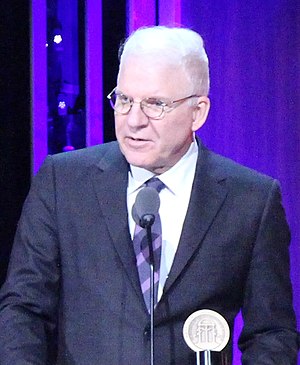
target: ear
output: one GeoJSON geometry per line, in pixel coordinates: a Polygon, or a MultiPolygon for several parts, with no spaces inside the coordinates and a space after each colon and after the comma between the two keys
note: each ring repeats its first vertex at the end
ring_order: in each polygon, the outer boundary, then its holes
{"type": "Polygon", "coordinates": [[[209,112],[210,106],[210,99],[206,96],[202,96],[198,98],[197,104],[193,112],[193,118],[192,131],[194,132],[201,128],[204,124],[207,118],[209,112]]]}

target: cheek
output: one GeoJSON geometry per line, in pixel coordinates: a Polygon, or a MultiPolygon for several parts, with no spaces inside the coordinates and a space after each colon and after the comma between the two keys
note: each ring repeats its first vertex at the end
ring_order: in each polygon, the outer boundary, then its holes
{"type": "Polygon", "coordinates": [[[115,130],[116,136],[121,135],[124,128],[124,124],[120,118],[116,117],[115,118],[115,130]]]}
{"type": "Polygon", "coordinates": [[[187,140],[192,133],[192,122],[191,117],[190,115],[186,113],[182,113],[175,118],[171,120],[165,125],[164,130],[160,135],[164,136],[164,140],[166,140],[173,144],[177,142],[187,140]]]}

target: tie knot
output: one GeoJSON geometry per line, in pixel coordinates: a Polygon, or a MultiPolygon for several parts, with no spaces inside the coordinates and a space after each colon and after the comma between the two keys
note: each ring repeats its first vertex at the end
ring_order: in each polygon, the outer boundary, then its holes
{"type": "Polygon", "coordinates": [[[165,185],[159,178],[153,177],[146,181],[146,185],[147,187],[151,187],[155,189],[158,193],[165,187],[165,185]]]}

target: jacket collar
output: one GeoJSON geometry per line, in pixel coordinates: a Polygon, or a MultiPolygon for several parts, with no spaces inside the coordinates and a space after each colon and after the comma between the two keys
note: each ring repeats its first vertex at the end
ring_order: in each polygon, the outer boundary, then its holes
{"type": "MultiPolygon", "coordinates": [[[[227,190],[225,185],[226,175],[217,160],[216,155],[212,153],[203,146],[198,139],[199,151],[194,181],[190,201],[179,244],[169,276],[165,284],[162,300],[186,266],[195,252],[200,246],[213,221],[217,215],[223,204],[227,194],[227,190]]],[[[118,145],[115,141],[108,146],[106,153],[92,170],[91,176],[101,209],[110,235],[121,262],[139,298],[143,301],[137,270],[135,270],[135,256],[128,228],[128,221],[126,197],[127,195],[128,173],[129,165],[119,149],[118,145]]]]}

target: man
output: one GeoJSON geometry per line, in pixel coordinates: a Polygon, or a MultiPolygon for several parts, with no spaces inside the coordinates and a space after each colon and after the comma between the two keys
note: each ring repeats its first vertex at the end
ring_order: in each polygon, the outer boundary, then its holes
{"type": "MultiPolygon", "coordinates": [[[[154,27],[138,30],[128,39],[122,51],[116,89],[108,96],[115,111],[116,142],[64,154],[48,157],[33,183],[18,226],[7,279],[1,293],[0,320],[0,365],[14,364],[138,365],[150,363],[149,309],[141,288],[142,274],[138,265],[140,255],[136,228],[131,212],[138,193],[152,177],[158,177],[163,184],[159,195],[161,203],[159,211],[162,235],[157,297],[154,315],[155,335],[155,365],[195,364],[195,354],[184,342],[182,331],[185,320],[194,312],[201,309],[215,310],[226,319],[232,331],[235,316],[242,308],[244,327],[239,342],[243,355],[243,365],[296,364],[297,344],[289,270],[289,232],[281,202],[279,187],[276,181],[208,151],[194,134],[206,121],[210,105],[208,94],[209,85],[208,62],[201,37],[191,30],[174,28],[154,27]]],[[[230,363],[232,338],[219,363],[230,363]]]]}

